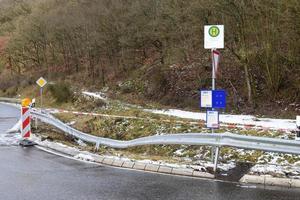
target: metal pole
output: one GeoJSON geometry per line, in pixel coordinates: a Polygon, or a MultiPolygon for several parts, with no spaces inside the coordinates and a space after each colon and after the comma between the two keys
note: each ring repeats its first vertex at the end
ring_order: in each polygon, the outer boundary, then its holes
{"type": "Polygon", "coordinates": [[[42,98],[43,94],[43,88],[41,86],[40,90],[40,94],[41,102],[41,110],[43,106],[42,107],[43,103],[43,96],[42,98]]]}
{"type": "Polygon", "coordinates": [[[217,168],[217,166],[219,154],[219,147],[216,147],[215,157],[214,162],[214,171],[216,174],[217,168]]]}
{"type": "MultiPolygon", "coordinates": [[[[215,73],[215,64],[214,57],[213,53],[214,49],[211,49],[211,53],[212,65],[212,90],[215,90],[215,78],[216,80],[215,73]]],[[[219,148],[221,147],[213,147],[212,149],[212,153],[216,152],[215,153],[214,158],[214,171],[216,174],[217,169],[217,166],[219,154],[219,148]],[[215,152],[214,150],[215,148],[215,152]]],[[[214,129],[212,127],[212,134],[214,133],[214,129]]],[[[211,109],[214,110],[214,108],[211,109]]]]}
{"type": "Polygon", "coordinates": [[[214,61],[213,50],[215,49],[211,49],[211,53],[212,65],[212,90],[215,90],[215,70],[214,61]]]}
{"type": "MultiPolygon", "coordinates": [[[[211,49],[211,53],[212,67],[212,90],[215,90],[215,70],[214,61],[213,50],[215,49],[211,49]]],[[[211,159],[212,163],[214,160],[214,156],[215,148],[214,145],[211,149],[211,159]]],[[[211,133],[214,134],[214,130],[215,129],[211,128],[211,133]]],[[[211,109],[214,110],[214,108],[211,109]]]]}

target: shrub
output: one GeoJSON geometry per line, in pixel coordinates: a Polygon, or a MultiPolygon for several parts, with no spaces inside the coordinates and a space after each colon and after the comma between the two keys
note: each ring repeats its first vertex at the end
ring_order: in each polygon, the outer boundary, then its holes
{"type": "Polygon", "coordinates": [[[58,84],[53,84],[49,85],[49,89],[51,93],[51,94],[55,99],[57,103],[65,103],[71,101],[73,98],[73,94],[70,88],[69,84],[65,83],[56,83],[58,84]]]}

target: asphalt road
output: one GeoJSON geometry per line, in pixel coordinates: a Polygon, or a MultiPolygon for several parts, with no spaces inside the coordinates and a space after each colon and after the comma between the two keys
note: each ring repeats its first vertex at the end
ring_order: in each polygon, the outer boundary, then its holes
{"type": "MultiPolygon", "coordinates": [[[[18,146],[8,145],[0,145],[0,200],[94,200],[98,199],[109,200],[124,200],[168,199],[173,200],[178,199],[187,200],[191,199],[204,200],[246,200],[250,199],[261,200],[271,199],[282,200],[292,200],[300,199],[300,190],[283,188],[244,188],[239,186],[235,183],[228,183],[208,180],[204,180],[175,176],[150,173],[109,167],[81,162],[69,159],[44,152],[36,148],[22,148],[18,146]]],[[[0,139],[6,138],[5,130],[11,127],[17,121],[19,112],[10,107],[0,104],[0,135],[5,136],[0,139]]]]}

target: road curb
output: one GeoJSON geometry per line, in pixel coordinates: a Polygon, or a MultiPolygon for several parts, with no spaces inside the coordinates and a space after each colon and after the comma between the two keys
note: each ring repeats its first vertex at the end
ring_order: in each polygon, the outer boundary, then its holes
{"type": "MultiPolygon", "coordinates": [[[[102,155],[98,155],[87,152],[83,152],[79,150],[74,150],[70,151],[64,147],[58,144],[49,146],[48,143],[44,143],[36,140],[35,142],[40,146],[74,157],[80,154],[84,154],[92,156],[93,162],[111,166],[132,169],[143,171],[154,172],[168,174],[201,178],[214,179],[215,177],[214,175],[209,173],[196,170],[189,168],[172,167],[170,166],[158,164],[149,163],[145,163],[138,161],[129,160],[129,159],[116,158],[109,156],[102,155]]],[[[267,186],[279,186],[291,188],[300,188],[300,179],[282,178],[273,177],[270,175],[253,175],[245,174],[239,181],[240,183],[253,184],[259,184],[267,186]]]]}
{"type": "Polygon", "coordinates": [[[193,168],[188,168],[172,167],[160,164],[147,163],[143,163],[143,162],[119,158],[114,158],[110,156],[100,155],[93,154],[88,152],[82,152],[79,150],[74,151],[76,152],[69,151],[61,146],[57,144],[52,144],[51,147],[48,143],[44,143],[40,141],[36,140],[35,141],[39,146],[59,152],[70,156],[75,157],[81,154],[85,155],[85,154],[90,156],[93,158],[93,162],[97,163],[111,166],[124,168],[133,169],[141,171],[155,172],[160,173],[176,175],[193,177],[200,178],[206,178],[211,179],[215,178],[214,175],[206,172],[201,172],[197,170],[191,169],[193,168]]]}
{"type": "Polygon", "coordinates": [[[245,174],[239,181],[240,183],[261,184],[267,186],[281,186],[291,188],[299,188],[300,186],[300,179],[283,178],[273,177],[270,175],[253,175],[245,174]]]}
{"type": "MultiPolygon", "coordinates": [[[[92,156],[93,162],[112,166],[138,170],[141,171],[155,172],[160,173],[176,175],[193,177],[210,179],[214,179],[215,177],[214,175],[206,172],[201,172],[201,171],[188,168],[173,167],[165,165],[149,163],[143,163],[139,161],[134,161],[132,160],[109,156],[93,154],[89,152],[84,152],[74,148],[70,151],[67,147],[69,146],[63,146],[60,144],[49,142],[42,142],[37,139],[34,141],[41,146],[70,156],[75,157],[81,154],[86,155],[92,156]]],[[[300,188],[300,179],[281,178],[273,177],[269,175],[253,175],[245,174],[239,181],[240,183],[253,184],[258,184],[272,186],[279,186],[291,188],[300,188]]]]}

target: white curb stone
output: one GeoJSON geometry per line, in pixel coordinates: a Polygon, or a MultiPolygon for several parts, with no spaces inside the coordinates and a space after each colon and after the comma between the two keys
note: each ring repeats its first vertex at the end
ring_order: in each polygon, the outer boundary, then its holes
{"type": "Polygon", "coordinates": [[[171,174],[172,172],[172,170],[173,168],[165,166],[160,166],[158,170],[158,172],[164,173],[168,173],[171,174]]]}
{"type": "Polygon", "coordinates": [[[299,189],[300,185],[300,179],[291,179],[291,187],[294,188],[298,187],[299,189]]]}
{"type": "Polygon", "coordinates": [[[173,168],[172,173],[172,174],[183,175],[188,176],[192,176],[193,175],[193,171],[195,170],[192,169],[178,168],[173,168]]]}
{"type": "Polygon", "coordinates": [[[122,167],[127,168],[133,168],[133,167],[135,163],[131,161],[125,161],[122,166],[122,167]]]}
{"type": "Polygon", "coordinates": [[[265,184],[265,176],[258,176],[248,175],[244,175],[240,180],[240,182],[245,183],[252,183],[261,184],[265,184]]]}
{"type": "Polygon", "coordinates": [[[211,178],[212,178],[212,179],[216,177],[212,174],[205,172],[195,171],[194,169],[192,176],[198,177],[211,178]]]}
{"type": "Polygon", "coordinates": [[[112,164],[114,160],[113,158],[105,158],[102,163],[109,165],[113,165],[112,164]]]}
{"type": "Polygon", "coordinates": [[[101,156],[96,155],[98,156],[93,156],[93,157],[95,161],[95,162],[102,163],[105,157],[101,156]]]}
{"type": "Polygon", "coordinates": [[[112,164],[114,166],[121,167],[123,165],[124,161],[120,159],[115,159],[112,164]]]}
{"type": "Polygon", "coordinates": [[[240,180],[241,183],[243,183],[260,184],[274,186],[279,186],[295,188],[299,188],[300,186],[300,181],[299,179],[283,178],[272,177],[271,175],[244,175],[240,180]]]}
{"type": "Polygon", "coordinates": [[[148,171],[157,172],[159,168],[159,165],[149,164],[147,164],[145,170],[148,171]]]}
{"type": "Polygon", "coordinates": [[[144,163],[139,162],[135,162],[134,166],[132,167],[135,169],[141,170],[145,170],[146,164],[144,163]]]}
{"type": "Polygon", "coordinates": [[[291,187],[291,179],[285,178],[268,177],[267,177],[266,177],[265,181],[265,185],[278,186],[280,186],[291,187]]]}

